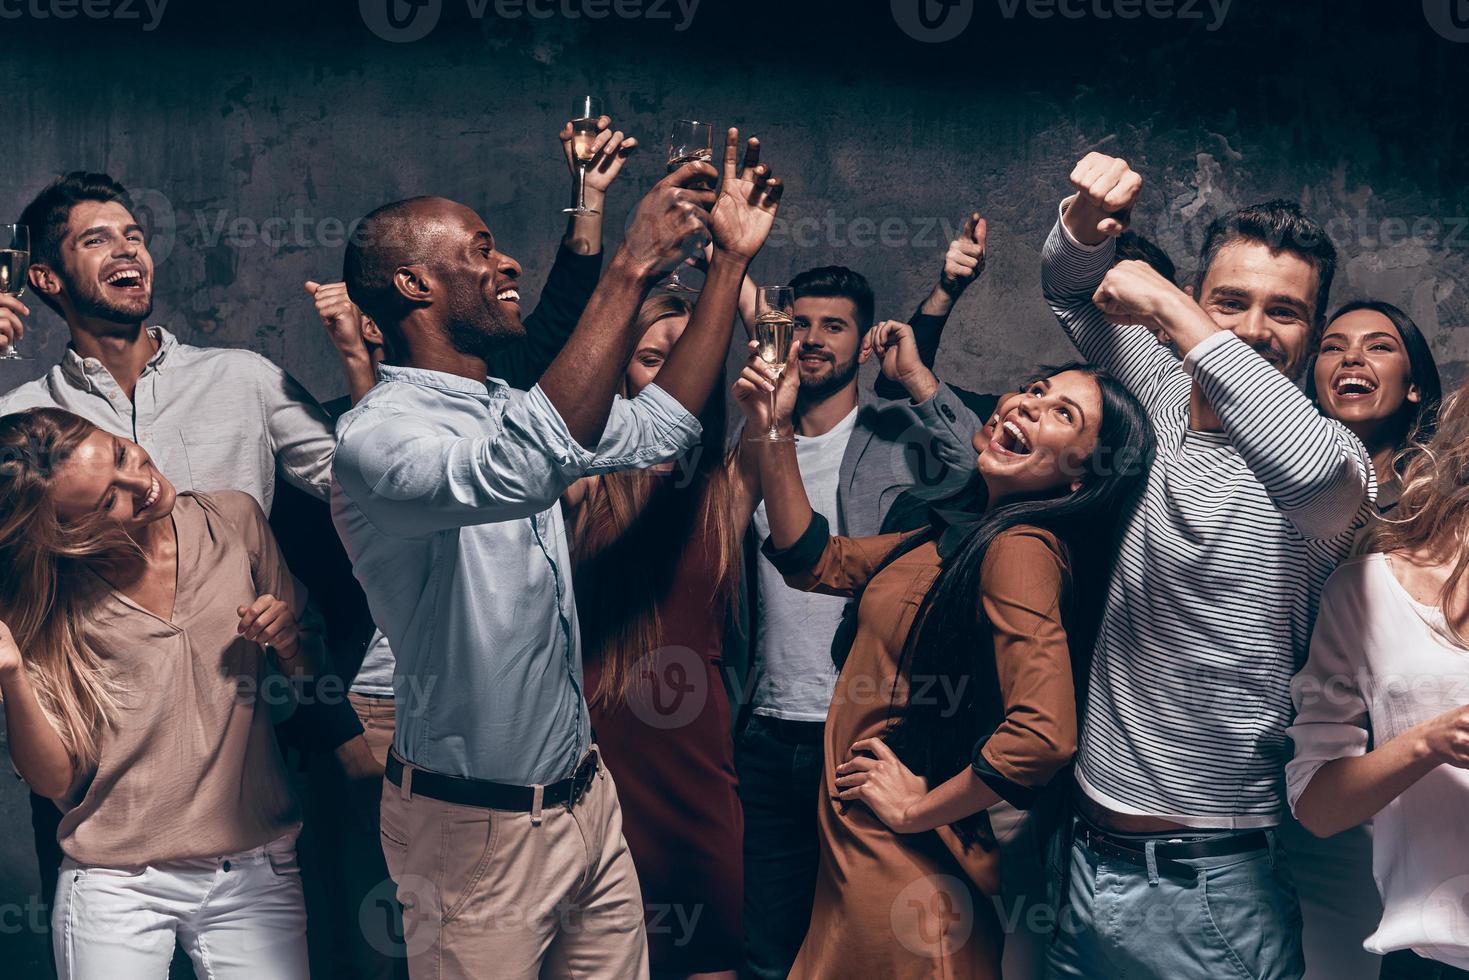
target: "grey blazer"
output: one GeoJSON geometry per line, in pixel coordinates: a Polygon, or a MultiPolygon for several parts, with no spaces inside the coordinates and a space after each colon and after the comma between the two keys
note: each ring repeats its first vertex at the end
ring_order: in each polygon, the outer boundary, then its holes
{"type": "MultiPolygon", "coordinates": [[[[881,533],[884,517],[901,494],[911,490],[922,499],[938,501],[961,490],[973,475],[977,458],[971,439],[993,410],[997,397],[958,390],[941,381],[937,393],[926,402],[916,405],[909,399],[884,399],[874,392],[872,384],[859,384],[858,414],[840,466],[837,494],[837,515],[827,515],[835,533],[856,538],[881,533]]],[[[724,658],[736,732],[743,728],[761,667],[754,660],[754,623],[758,584],[756,574],[760,544],[752,527],[746,534],[744,587],[725,643],[724,658]]],[[[732,445],[741,438],[742,423],[732,434],[732,445]]]]}
{"type": "Polygon", "coordinates": [[[885,515],[900,494],[910,490],[924,499],[938,500],[960,491],[973,475],[977,456],[972,444],[973,435],[984,423],[984,402],[993,407],[993,398],[963,393],[968,399],[943,381],[930,400],[915,406],[910,400],[881,400],[867,385],[859,388],[858,416],[841,464],[837,494],[838,514],[834,516],[834,531],[845,536],[866,536],[880,533],[885,515]]]}

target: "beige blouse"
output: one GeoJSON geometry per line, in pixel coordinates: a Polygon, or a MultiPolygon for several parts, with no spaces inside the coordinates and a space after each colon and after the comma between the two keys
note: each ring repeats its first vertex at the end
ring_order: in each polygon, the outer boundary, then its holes
{"type": "MultiPolygon", "coordinates": [[[[160,617],[110,589],[86,630],[85,640],[103,661],[109,684],[123,704],[112,726],[101,734],[99,764],[83,777],[57,834],[63,852],[82,865],[127,868],[248,850],[300,829],[298,807],[288,784],[264,695],[288,691],[278,675],[270,684],[265,648],[238,635],[238,609],[266,593],[285,600],[300,618],[306,596],[287,570],[265,517],[254,498],[239,491],[179,494],[173,513],[177,534],[178,583],[171,621],[160,617]]],[[[303,644],[317,640],[303,631],[303,644]]]]}

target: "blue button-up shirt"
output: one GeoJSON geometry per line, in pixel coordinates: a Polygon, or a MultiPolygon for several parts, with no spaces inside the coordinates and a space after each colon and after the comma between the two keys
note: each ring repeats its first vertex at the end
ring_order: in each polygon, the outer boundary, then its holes
{"type": "Polygon", "coordinates": [[[595,453],[579,446],[539,386],[522,393],[492,379],[486,384],[431,370],[382,366],[377,385],[337,423],[332,514],[377,623],[395,650],[396,750],[406,761],[436,772],[522,785],[545,784],[569,776],[590,745],[590,722],[581,689],[582,668],[566,534],[557,498],[573,481],[588,474],[653,465],[692,449],[702,436],[699,422],[663,390],[651,385],[632,400],[617,398],[595,453]]]}

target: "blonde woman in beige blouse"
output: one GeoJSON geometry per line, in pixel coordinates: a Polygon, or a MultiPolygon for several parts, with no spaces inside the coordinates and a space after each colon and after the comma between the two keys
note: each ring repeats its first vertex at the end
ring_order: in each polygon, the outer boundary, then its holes
{"type": "Polygon", "coordinates": [[[62,978],[124,980],[165,975],[177,936],[204,977],[306,978],[305,912],[294,847],[300,819],[274,740],[267,703],[268,647],[289,675],[307,673],[314,636],[296,624],[306,599],[288,573],[257,502],[245,493],[178,494],[140,447],[59,409],[36,409],[0,418],[0,621],[0,682],[13,765],[30,786],[65,811],[58,838],[65,855],[52,917],[57,968],[62,978]]]}

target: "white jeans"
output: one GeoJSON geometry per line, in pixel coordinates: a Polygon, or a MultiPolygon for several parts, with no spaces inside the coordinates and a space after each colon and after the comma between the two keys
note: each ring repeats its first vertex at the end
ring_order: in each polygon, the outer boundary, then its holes
{"type": "Polygon", "coordinates": [[[309,977],[304,899],[293,837],[283,837],[263,847],[217,858],[194,859],[127,870],[80,866],[68,858],[62,864],[52,916],[52,935],[59,980],[159,980],[166,977],[177,937],[190,957],[200,980],[304,980],[309,977]]]}

